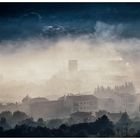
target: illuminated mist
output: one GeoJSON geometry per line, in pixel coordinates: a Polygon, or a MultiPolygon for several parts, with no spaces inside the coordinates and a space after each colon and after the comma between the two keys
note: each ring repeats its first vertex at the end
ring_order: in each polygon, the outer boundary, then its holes
{"type": "Polygon", "coordinates": [[[113,86],[122,84],[127,81],[132,81],[136,85],[137,93],[139,90],[140,78],[138,74],[140,68],[139,66],[138,55],[140,40],[136,38],[121,38],[119,35],[123,29],[123,25],[113,25],[107,24],[103,22],[96,22],[95,30],[94,34],[83,35],[74,37],[67,36],[54,41],[48,38],[39,39],[31,38],[33,39],[14,41],[9,41],[1,42],[0,47],[1,50],[0,55],[0,91],[1,101],[15,101],[20,100],[27,94],[33,97],[39,96],[43,96],[53,99],[61,96],[70,92],[85,94],[94,92],[94,88],[100,85],[109,86],[113,86]],[[70,75],[68,71],[68,61],[75,58],[78,62],[78,72],[74,75],[70,75]]]}

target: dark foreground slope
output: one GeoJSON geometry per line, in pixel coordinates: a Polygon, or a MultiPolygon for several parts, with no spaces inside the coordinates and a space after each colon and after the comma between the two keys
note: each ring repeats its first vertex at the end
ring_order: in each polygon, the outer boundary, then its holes
{"type": "Polygon", "coordinates": [[[14,129],[6,130],[4,131],[1,127],[0,132],[0,137],[139,137],[140,135],[140,131],[130,127],[132,123],[132,121],[131,121],[126,113],[124,113],[119,121],[115,124],[112,123],[105,115],[100,118],[98,118],[95,122],[91,123],[85,123],[77,124],[70,126],[64,125],[64,124],[59,127],[60,128],[54,129],[50,129],[44,126],[39,126],[35,127],[26,125],[24,124],[19,126],[18,124],[14,129]]]}

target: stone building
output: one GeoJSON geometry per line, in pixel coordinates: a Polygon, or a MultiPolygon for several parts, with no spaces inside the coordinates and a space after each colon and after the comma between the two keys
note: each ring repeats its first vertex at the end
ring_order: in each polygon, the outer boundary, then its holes
{"type": "Polygon", "coordinates": [[[95,112],[98,108],[98,100],[95,96],[91,95],[67,95],[69,96],[65,96],[62,98],[59,99],[64,101],[64,106],[68,108],[67,109],[69,110],[69,113],[73,113],[78,111],[81,112],[90,112],[95,113],[95,112]]]}

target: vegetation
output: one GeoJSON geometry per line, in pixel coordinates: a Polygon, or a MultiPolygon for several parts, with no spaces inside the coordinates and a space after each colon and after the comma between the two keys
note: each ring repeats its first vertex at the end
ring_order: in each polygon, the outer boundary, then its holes
{"type": "MultiPolygon", "coordinates": [[[[135,126],[134,128],[132,127],[137,125],[131,120],[126,112],[122,114],[122,115],[118,122],[115,124],[110,121],[106,115],[101,116],[100,118],[96,119],[96,121],[88,123],[82,123],[70,125],[66,124],[60,124],[64,122],[63,121],[58,119],[49,121],[50,122],[46,122],[41,118],[40,118],[36,121],[35,122],[33,118],[29,118],[25,113],[17,111],[12,114],[13,113],[7,112],[2,112],[0,115],[0,137],[140,137],[140,129],[135,129],[135,126]],[[15,126],[13,127],[7,123],[11,121],[12,123],[12,121],[17,122],[15,126]],[[57,124],[58,122],[59,127],[54,127],[56,122],[57,124]],[[7,114],[6,116],[4,115],[7,114]]],[[[139,125],[140,123],[136,123],[139,125]]]]}

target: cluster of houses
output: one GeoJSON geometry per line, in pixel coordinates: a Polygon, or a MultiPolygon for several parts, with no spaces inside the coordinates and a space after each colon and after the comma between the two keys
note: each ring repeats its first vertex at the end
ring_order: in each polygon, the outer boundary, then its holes
{"type": "MultiPolygon", "coordinates": [[[[98,87],[95,91],[95,93],[93,94],[88,95],[74,94],[65,95],[61,97],[56,100],[49,100],[46,98],[42,97],[32,98],[28,96],[24,97],[21,103],[9,103],[5,105],[1,104],[0,105],[0,112],[7,110],[13,112],[17,110],[23,111],[24,112],[35,119],[42,118],[45,120],[56,119],[61,119],[68,118],[72,115],[73,116],[77,116],[77,112],[83,112],[91,114],[94,116],[97,116],[96,112],[103,110],[112,113],[128,112],[129,115],[133,115],[137,112],[139,112],[139,100],[138,100],[140,95],[135,93],[132,93],[132,89],[126,92],[122,93],[116,91],[115,87],[115,90],[109,88],[98,87]]],[[[125,85],[121,86],[122,90],[126,91],[125,88],[133,88],[132,83],[125,83],[125,85]]],[[[120,89],[118,86],[117,88],[120,89]]]]}

